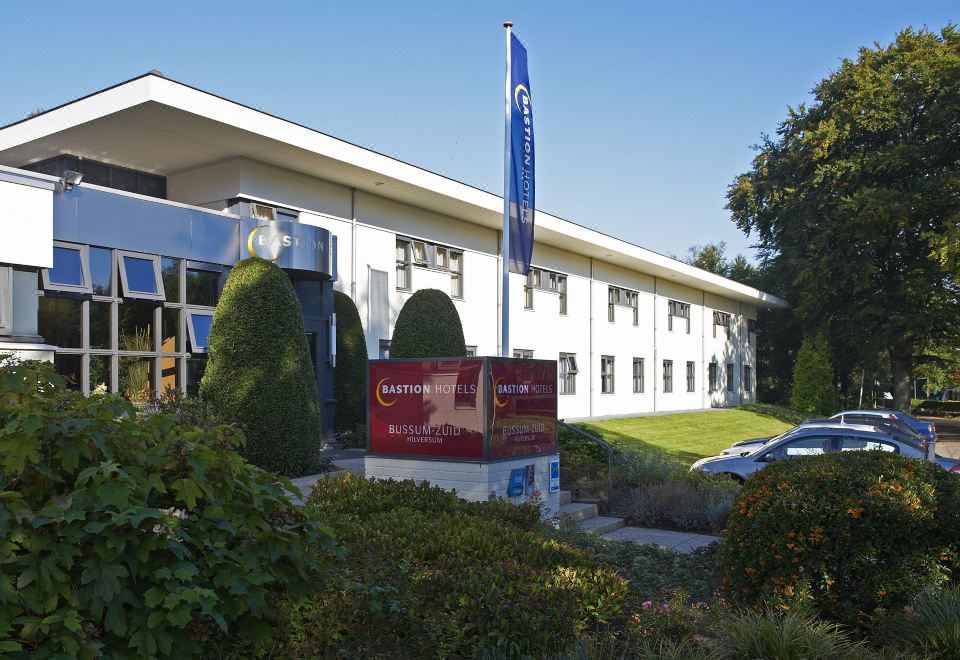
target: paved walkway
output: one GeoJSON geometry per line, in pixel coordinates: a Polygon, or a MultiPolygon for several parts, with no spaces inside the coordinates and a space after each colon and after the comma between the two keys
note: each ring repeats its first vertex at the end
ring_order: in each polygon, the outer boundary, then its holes
{"type": "Polygon", "coordinates": [[[635,527],[624,527],[603,535],[603,538],[610,540],[627,540],[642,544],[655,544],[661,547],[683,553],[690,553],[697,549],[704,547],[721,539],[718,537],[694,533],[635,527]]]}

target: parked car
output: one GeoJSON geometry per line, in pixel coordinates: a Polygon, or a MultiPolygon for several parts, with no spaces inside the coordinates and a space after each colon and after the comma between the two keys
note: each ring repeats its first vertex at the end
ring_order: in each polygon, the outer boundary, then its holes
{"type": "MultiPolygon", "coordinates": [[[[844,423],[837,420],[807,422],[760,444],[743,445],[739,453],[735,452],[702,459],[695,462],[690,469],[712,474],[724,474],[743,481],[772,462],[798,457],[843,451],[859,451],[870,450],[889,451],[921,460],[929,460],[929,447],[912,435],[901,433],[887,426],[844,423]]],[[[933,461],[953,473],[960,475],[960,460],[941,457],[933,454],[933,461]]]]}
{"type": "Polygon", "coordinates": [[[927,460],[934,460],[936,448],[936,437],[935,430],[931,433],[924,422],[915,421],[923,425],[923,432],[919,431],[913,426],[889,411],[884,410],[867,412],[861,411],[848,411],[836,414],[830,420],[838,420],[845,423],[864,424],[874,425],[889,428],[907,436],[915,438],[927,452],[927,460]]]}
{"type": "Polygon", "coordinates": [[[915,432],[927,438],[930,442],[935,443],[937,438],[935,424],[931,422],[925,422],[901,411],[878,409],[880,410],[867,409],[865,410],[855,410],[845,411],[838,413],[831,418],[835,419],[840,417],[863,418],[871,417],[889,420],[898,420],[902,423],[908,426],[915,432]]]}

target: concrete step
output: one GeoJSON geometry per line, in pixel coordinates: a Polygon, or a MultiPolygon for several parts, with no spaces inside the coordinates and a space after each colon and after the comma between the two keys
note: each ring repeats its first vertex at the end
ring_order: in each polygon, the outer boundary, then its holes
{"type": "Polygon", "coordinates": [[[596,517],[598,514],[597,504],[572,502],[570,503],[561,505],[559,513],[568,515],[575,521],[582,521],[587,519],[596,517]]]}
{"type": "Polygon", "coordinates": [[[600,535],[604,535],[624,527],[625,523],[624,519],[620,518],[605,516],[599,516],[580,521],[577,525],[583,530],[600,535]]]}
{"type": "Polygon", "coordinates": [[[562,505],[567,504],[572,502],[572,496],[571,491],[563,490],[559,490],[559,504],[562,505]]]}

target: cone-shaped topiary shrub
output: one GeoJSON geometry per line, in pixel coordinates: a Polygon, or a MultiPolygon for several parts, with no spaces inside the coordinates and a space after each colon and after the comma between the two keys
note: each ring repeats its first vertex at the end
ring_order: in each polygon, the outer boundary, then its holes
{"type": "Polygon", "coordinates": [[[305,334],[300,306],[288,276],[272,262],[256,257],[241,261],[232,269],[215,312],[209,340],[209,361],[201,383],[200,393],[218,419],[235,424],[244,429],[247,439],[244,455],[251,462],[265,469],[290,475],[304,474],[315,467],[321,443],[320,414],[315,377],[305,334]]]}
{"type": "Polygon", "coordinates": [[[720,557],[726,591],[732,602],[757,607],[766,605],[789,609],[810,605],[826,617],[849,625],[869,625],[877,610],[898,611],[919,593],[947,581],[957,566],[957,552],[960,547],[960,480],[936,464],[881,451],[853,451],[790,459],[773,463],[747,480],[729,516],[720,557]]]}
{"type": "Polygon", "coordinates": [[[812,415],[827,416],[837,411],[837,397],[834,381],[834,375],[829,355],[829,349],[823,337],[819,335],[804,341],[800,349],[794,366],[790,407],[795,410],[812,415]]]}
{"type": "Polygon", "coordinates": [[[425,358],[462,356],[467,355],[461,320],[452,300],[442,291],[435,289],[423,289],[413,294],[406,302],[398,315],[391,342],[390,353],[391,358],[425,358]]]}
{"type": "Polygon", "coordinates": [[[365,389],[367,350],[361,320],[356,306],[351,298],[342,292],[334,292],[334,308],[336,316],[336,334],[337,358],[334,373],[334,388],[336,403],[335,428],[338,432],[351,430],[364,423],[365,413],[365,389]]]}

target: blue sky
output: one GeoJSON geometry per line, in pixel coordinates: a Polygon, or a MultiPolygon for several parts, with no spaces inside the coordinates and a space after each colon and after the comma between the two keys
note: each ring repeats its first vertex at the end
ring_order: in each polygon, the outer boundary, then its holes
{"type": "Polygon", "coordinates": [[[957,2],[564,2],[247,2],[116,2],[48,3],[8,0],[0,4],[0,39],[6,55],[0,74],[0,123],[7,124],[38,108],[48,108],[156,68],[170,77],[499,194],[502,190],[504,20],[511,20],[529,51],[537,150],[537,202],[541,209],[661,252],[683,256],[690,244],[726,240],[730,252],[753,253],[724,208],[726,187],[748,167],[761,134],[774,132],[787,107],[808,100],[810,88],[864,44],[887,43],[905,26],[935,28],[960,20],[957,2]]]}

